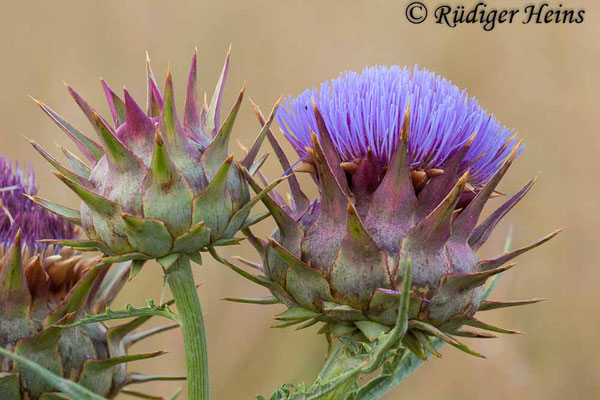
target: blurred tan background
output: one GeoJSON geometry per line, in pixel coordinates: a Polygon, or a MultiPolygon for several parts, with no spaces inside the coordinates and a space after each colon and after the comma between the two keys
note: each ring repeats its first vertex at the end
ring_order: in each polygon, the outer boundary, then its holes
{"type": "MultiPolygon", "coordinates": [[[[76,197],[52,176],[46,164],[20,135],[25,135],[52,149],[55,141],[73,147],[61,131],[32,104],[27,94],[42,99],[79,127],[92,131],[63,87],[62,78],[75,87],[87,100],[108,115],[98,78],[102,76],[115,90],[126,85],[141,102],[145,102],[144,52],[148,50],[160,81],[170,60],[180,104],[189,61],[195,45],[199,51],[200,87],[212,93],[229,43],[233,44],[231,72],[224,103],[226,113],[244,80],[248,83],[247,92],[266,112],[281,94],[296,94],[347,69],[359,70],[370,64],[418,64],[440,73],[476,97],[505,124],[518,130],[528,146],[499,189],[510,194],[516,191],[533,175],[541,175],[535,187],[523,202],[508,215],[482,253],[489,256],[500,251],[509,225],[516,227],[515,245],[524,245],[556,228],[567,226],[568,230],[550,243],[521,258],[521,266],[504,275],[492,298],[501,300],[548,296],[551,300],[536,306],[487,313],[484,320],[529,333],[469,344],[489,357],[488,361],[470,357],[451,348],[443,348],[443,360],[433,359],[385,398],[394,399],[600,399],[600,370],[596,362],[600,355],[599,264],[600,137],[596,129],[600,120],[600,9],[598,2],[579,0],[565,1],[570,7],[587,9],[583,25],[504,25],[485,33],[479,25],[448,28],[428,22],[413,26],[404,19],[405,0],[334,0],[160,1],[156,0],[50,1],[3,1],[0,16],[0,90],[0,151],[23,162],[32,160],[43,196],[76,206],[76,197]]],[[[251,399],[255,393],[268,394],[285,381],[311,383],[320,368],[326,347],[325,340],[312,329],[301,331],[267,329],[271,318],[281,307],[233,304],[219,300],[223,297],[267,294],[205,256],[205,265],[197,268],[197,279],[206,282],[200,289],[208,328],[212,391],[214,400],[251,399]]],[[[160,359],[131,366],[147,373],[184,374],[183,350],[177,330],[136,346],[136,352],[164,349],[172,352],[160,359]]],[[[123,292],[116,305],[143,304],[146,297],[158,298],[162,282],[160,269],[152,263],[123,292]]],[[[247,100],[233,135],[247,146],[259,131],[247,100]]],[[[162,395],[173,393],[179,383],[158,383],[136,388],[162,395]]],[[[257,259],[249,244],[222,251],[224,257],[238,254],[257,259]]],[[[523,7],[524,1],[490,1],[488,6],[523,7]]],[[[265,170],[272,178],[282,172],[272,159],[265,170]]],[[[271,222],[260,225],[259,233],[266,237],[272,228],[271,222]]],[[[438,2],[426,0],[430,8],[438,2]]]]}

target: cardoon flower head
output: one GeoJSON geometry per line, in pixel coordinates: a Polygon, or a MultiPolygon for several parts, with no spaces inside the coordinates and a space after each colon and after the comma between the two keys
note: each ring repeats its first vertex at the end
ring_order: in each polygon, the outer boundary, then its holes
{"type": "MultiPolygon", "coordinates": [[[[516,136],[513,131],[499,124],[497,120],[480,107],[477,100],[445,79],[426,70],[379,66],[364,69],[362,73],[346,72],[336,79],[322,84],[320,88],[307,90],[294,99],[290,97],[285,101],[285,107],[278,112],[277,118],[287,138],[304,160],[311,161],[311,132],[320,133],[312,104],[313,99],[329,130],[332,142],[342,162],[353,163],[366,157],[369,152],[376,163],[376,169],[383,169],[389,165],[400,140],[403,118],[410,104],[411,109],[409,126],[408,163],[412,171],[423,172],[412,175],[424,177],[423,173],[440,174],[440,170],[454,153],[472,139],[469,148],[458,167],[457,174],[461,175],[469,170],[468,183],[475,187],[481,187],[492,177],[501,163],[518,144],[516,136]]],[[[351,171],[357,167],[345,163],[342,167],[351,171]]]]}
{"type": "MultiPolygon", "coordinates": [[[[485,204],[522,148],[514,133],[485,112],[475,100],[443,78],[428,71],[396,67],[369,67],[361,73],[348,72],[316,89],[307,90],[295,99],[289,98],[276,116],[286,136],[300,156],[302,163],[295,171],[311,173],[319,187],[320,197],[310,204],[293,174],[289,179],[293,203],[287,206],[278,195],[262,199],[278,225],[267,244],[250,237],[263,256],[264,277],[250,277],[270,290],[275,298],[256,301],[262,303],[282,302],[290,309],[276,318],[283,320],[279,326],[287,326],[306,321],[307,326],[324,321],[321,333],[343,335],[358,331],[372,339],[396,324],[399,297],[407,263],[412,265],[412,284],[409,316],[411,331],[405,336],[404,345],[417,352],[423,345],[423,333],[437,336],[462,349],[467,349],[448,335],[485,336],[480,332],[465,330],[464,325],[505,333],[516,333],[483,323],[474,317],[476,311],[529,303],[537,300],[512,303],[486,302],[481,299],[482,287],[490,277],[514,267],[506,262],[556,236],[557,231],[526,247],[486,260],[480,260],[476,253],[500,220],[531,188],[533,180],[478,225],[478,220],[485,204]]],[[[273,137],[268,136],[279,156],[281,151],[273,137]]],[[[247,174],[255,192],[261,187],[247,174]]],[[[281,157],[283,169],[290,170],[289,162],[281,157]]]]}
{"type": "MultiPolygon", "coordinates": [[[[259,199],[250,200],[247,186],[227,149],[230,136],[244,93],[243,87],[235,104],[221,125],[221,103],[229,67],[228,55],[210,104],[202,101],[197,86],[197,58],[194,52],[187,84],[182,121],[176,109],[171,72],[168,72],[163,95],[159,91],[149,61],[147,63],[147,106],[145,112],[125,89],[121,99],[103,80],[102,85],[111,111],[112,123],[103,118],[72,88],[68,87],[69,92],[91,123],[100,140],[99,144],[71,125],[46,105],[38,102],[40,106],[77,145],[85,156],[86,162],[62,148],[72,169],[61,164],[33,141],[35,149],[57,169],[57,176],[82,199],[81,211],[72,210],[35,198],[42,206],[82,226],[89,239],[77,245],[92,250],[99,250],[111,256],[140,260],[169,257],[172,263],[180,253],[199,261],[198,252],[207,246],[235,243],[234,234],[248,223],[249,208],[259,199]]],[[[252,166],[262,136],[242,164],[252,166]]]]}
{"type": "Polygon", "coordinates": [[[30,167],[25,170],[20,169],[18,164],[14,164],[4,156],[0,155],[0,243],[4,252],[12,244],[18,230],[21,230],[22,242],[27,251],[36,252],[43,252],[47,247],[45,243],[38,242],[38,240],[47,238],[68,239],[73,239],[75,235],[74,226],[55,215],[40,207],[27,197],[37,195],[37,188],[34,173],[30,167]]]}
{"type": "MultiPolygon", "coordinates": [[[[93,323],[66,329],[55,325],[75,322],[87,313],[104,309],[118,294],[129,273],[130,263],[117,265],[111,272],[107,268],[96,268],[98,257],[83,259],[82,254],[72,249],[48,245],[38,239],[73,240],[76,232],[72,224],[55,216],[28,198],[37,194],[33,170],[23,171],[6,158],[0,155],[0,173],[2,208],[0,219],[0,232],[2,256],[0,260],[0,346],[33,360],[57,375],[76,381],[98,394],[112,399],[124,386],[147,379],[138,375],[127,376],[124,363],[132,360],[152,357],[163,353],[131,356],[126,355],[128,345],[158,330],[134,334],[133,330],[140,326],[146,319],[108,329],[103,323],[93,323]]],[[[0,398],[8,400],[62,398],[50,387],[21,365],[0,357],[0,398]]]]}

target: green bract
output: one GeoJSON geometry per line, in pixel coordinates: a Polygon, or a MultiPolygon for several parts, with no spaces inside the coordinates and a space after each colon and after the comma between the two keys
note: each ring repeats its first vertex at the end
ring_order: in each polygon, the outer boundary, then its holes
{"type": "MultiPolygon", "coordinates": [[[[73,222],[82,226],[89,240],[69,244],[87,250],[98,250],[122,260],[133,259],[137,261],[136,269],[146,260],[155,258],[167,265],[183,253],[193,260],[199,260],[198,252],[206,247],[236,243],[235,233],[254,222],[248,218],[250,209],[261,197],[250,198],[248,188],[232,156],[227,153],[228,142],[244,93],[243,87],[234,106],[222,125],[220,121],[221,100],[229,66],[228,56],[210,104],[202,104],[197,88],[196,73],[197,57],[194,53],[188,81],[182,123],[177,114],[170,70],[167,74],[164,95],[160,95],[148,61],[148,104],[145,113],[125,89],[123,101],[102,81],[114,124],[107,122],[69,86],[69,92],[92,124],[101,141],[97,143],[76,129],[46,105],[39,103],[42,109],[73,139],[87,159],[88,164],[62,148],[73,170],[67,169],[34,142],[34,146],[58,171],[57,176],[84,201],[79,212],[35,197],[39,204],[73,222]]],[[[264,129],[242,164],[251,169],[260,143],[266,134],[264,129]]]]}

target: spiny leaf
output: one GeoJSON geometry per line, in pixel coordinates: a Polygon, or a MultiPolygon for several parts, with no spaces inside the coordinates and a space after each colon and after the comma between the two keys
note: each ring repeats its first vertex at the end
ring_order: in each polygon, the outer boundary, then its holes
{"type": "Polygon", "coordinates": [[[148,300],[146,307],[136,308],[131,305],[127,305],[125,309],[121,310],[113,310],[107,307],[104,313],[93,315],[88,314],[75,322],[63,325],[57,324],[56,327],[67,328],[98,322],[145,316],[160,316],[174,321],[180,324],[179,317],[171,311],[167,305],[160,306],[156,306],[153,300],[148,300]]]}

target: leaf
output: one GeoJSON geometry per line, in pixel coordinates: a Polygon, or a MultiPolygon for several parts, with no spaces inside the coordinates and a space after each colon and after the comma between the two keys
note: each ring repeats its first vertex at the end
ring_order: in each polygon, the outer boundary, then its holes
{"type": "Polygon", "coordinates": [[[24,357],[20,356],[1,347],[0,348],[0,355],[20,364],[24,368],[34,374],[42,380],[56,389],[62,392],[61,394],[71,400],[106,400],[104,397],[97,395],[80,385],[56,375],[34,362],[24,357]]]}
{"type": "Polygon", "coordinates": [[[69,328],[88,324],[98,322],[145,316],[160,316],[174,321],[180,324],[180,321],[178,315],[172,312],[167,305],[157,306],[155,305],[153,300],[149,300],[145,307],[136,308],[129,304],[122,310],[113,310],[107,307],[104,313],[93,315],[87,314],[83,317],[75,322],[63,325],[58,324],[54,326],[62,328],[69,328]]]}

